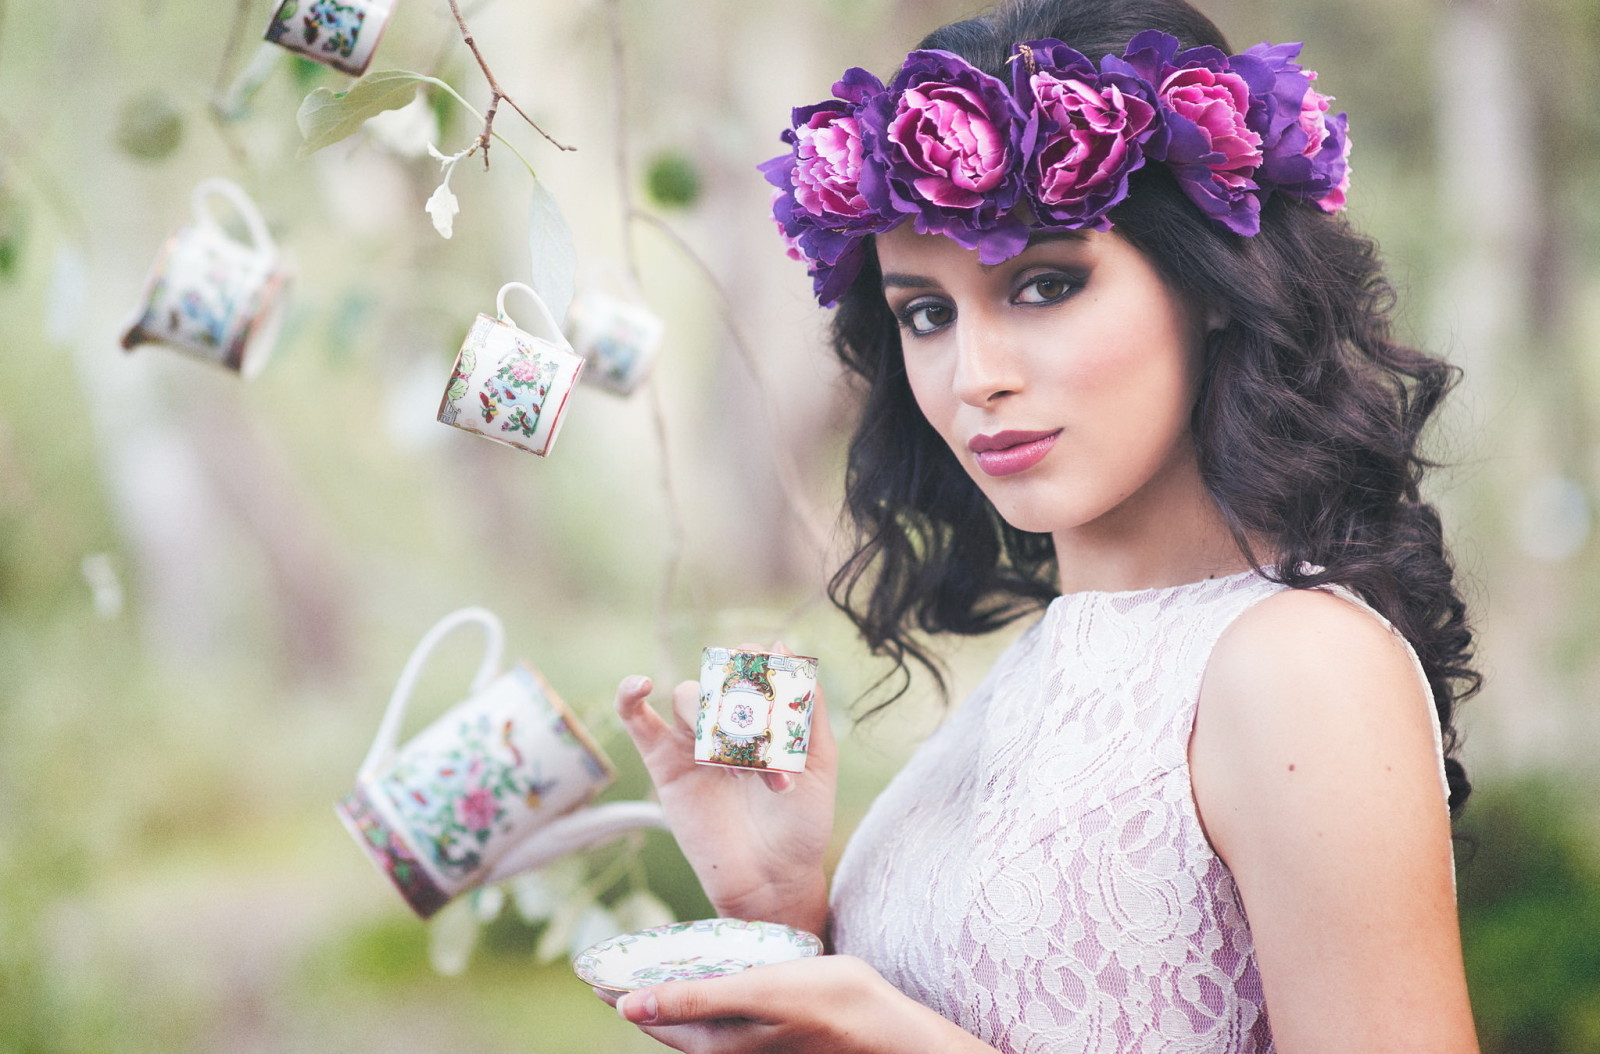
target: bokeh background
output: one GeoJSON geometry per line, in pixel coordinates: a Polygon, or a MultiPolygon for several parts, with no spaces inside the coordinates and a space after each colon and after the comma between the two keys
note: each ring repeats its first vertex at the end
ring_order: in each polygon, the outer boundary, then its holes
{"type": "MultiPolygon", "coordinates": [[[[608,745],[623,774],[608,798],[638,797],[647,785],[608,709],[616,681],[640,671],[665,686],[692,674],[703,643],[778,639],[822,661],[845,751],[838,842],[940,711],[922,682],[892,717],[855,724],[850,707],[882,674],[819,592],[837,556],[840,467],[849,406],[800,266],[783,257],[754,164],[775,153],[789,106],[822,98],[841,69],[859,63],[887,76],[924,31],[972,10],[953,0],[478,0],[463,9],[501,86],[571,152],[558,152],[503,106],[495,127],[531,160],[571,226],[580,284],[629,291],[666,319],[668,334],[650,387],[627,399],[580,389],[554,456],[544,461],[440,426],[432,419],[463,333],[502,283],[531,274],[530,175],[502,145],[452,176],[462,211],[447,242],[421,208],[441,176],[421,144],[464,150],[479,125],[444,97],[302,160],[294,112],[307,92],[350,79],[259,43],[273,0],[173,0],[56,4],[0,3],[0,1052],[619,1051],[652,1049],[569,973],[569,947],[664,910],[695,918],[707,908],[669,838],[656,832],[583,855],[512,894],[466,899],[430,927],[415,920],[333,819],[410,647],[439,616],[480,603],[504,617],[510,652],[534,662],[608,745]],[[262,376],[249,382],[159,348],[118,349],[156,247],[188,217],[190,188],[212,174],[237,180],[255,199],[298,270],[283,339],[262,376]]],[[[1401,331],[1465,366],[1468,379],[1434,435],[1435,481],[1478,628],[1486,688],[1462,713],[1466,760],[1478,788],[1462,826],[1461,891],[1472,988],[1486,1050],[1570,1054],[1600,1050],[1600,646],[1600,547],[1594,540],[1600,376],[1600,8],[1590,0],[1216,0],[1204,6],[1236,44],[1304,39],[1323,86],[1354,116],[1353,220],[1384,244],[1401,298],[1401,331]]],[[[439,75],[481,109],[489,92],[443,0],[402,0],[373,65],[439,75]]],[[[461,697],[480,645],[466,632],[447,641],[421,684],[412,728],[461,697]]],[[[954,643],[947,651],[958,697],[1005,641],[954,643]]]]}

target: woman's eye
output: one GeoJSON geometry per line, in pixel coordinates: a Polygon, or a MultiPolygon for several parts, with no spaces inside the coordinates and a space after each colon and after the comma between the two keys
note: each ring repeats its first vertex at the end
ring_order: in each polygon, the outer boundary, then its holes
{"type": "Polygon", "coordinates": [[[1029,280],[1018,292],[1013,300],[1018,303],[1041,304],[1054,302],[1069,294],[1075,287],[1075,283],[1066,276],[1058,274],[1045,274],[1029,280]]]}
{"type": "Polygon", "coordinates": [[[901,325],[917,335],[924,335],[932,332],[949,323],[954,318],[954,311],[949,305],[935,302],[916,303],[903,310],[900,316],[901,325]]]}

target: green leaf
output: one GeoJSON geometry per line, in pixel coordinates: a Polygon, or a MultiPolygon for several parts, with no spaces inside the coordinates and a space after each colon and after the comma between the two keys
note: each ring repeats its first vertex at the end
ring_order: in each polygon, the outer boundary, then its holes
{"type": "Polygon", "coordinates": [[[316,89],[303,100],[295,117],[304,141],[297,155],[302,158],[342,140],[356,132],[367,119],[381,112],[401,108],[414,100],[418,83],[431,79],[419,74],[401,70],[389,70],[372,73],[360,79],[348,91],[336,93],[325,87],[316,89]]]}
{"type": "Polygon", "coordinates": [[[540,296],[558,326],[562,326],[574,293],[577,265],[577,253],[572,233],[557,202],[544,183],[535,177],[531,201],[529,238],[532,266],[531,285],[540,296]]]}

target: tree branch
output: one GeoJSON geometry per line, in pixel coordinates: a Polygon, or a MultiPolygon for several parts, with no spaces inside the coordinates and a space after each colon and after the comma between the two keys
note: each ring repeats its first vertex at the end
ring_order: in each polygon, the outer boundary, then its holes
{"type": "Polygon", "coordinates": [[[485,111],[485,125],[476,142],[481,147],[485,169],[489,167],[489,150],[492,133],[492,126],[499,102],[504,100],[545,139],[562,151],[575,151],[575,147],[561,143],[546,132],[500,87],[482,54],[465,20],[457,0],[448,0],[450,8],[462,35],[463,40],[483,73],[491,91],[491,99],[485,111]]]}

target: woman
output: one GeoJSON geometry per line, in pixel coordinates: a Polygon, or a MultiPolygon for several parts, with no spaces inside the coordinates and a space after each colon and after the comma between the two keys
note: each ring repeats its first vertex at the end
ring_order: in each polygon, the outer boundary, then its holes
{"type": "Polygon", "coordinates": [[[808,262],[820,301],[838,302],[834,345],[866,391],[846,484],[860,546],[833,581],[834,596],[878,653],[930,663],[913,632],[981,633],[1043,609],[978,690],[919,751],[855,832],[830,891],[821,864],[833,816],[834,744],[821,717],[803,776],[751,778],[691,763],[695,685],[679,686],[672,725],[647,706],[644,678],[623,682],[617,706],[653,777],[676,834],[719,914],[781,921],[829,936],[831,956],[629,993],[620,1014],[680,1050],[1475,1052],[1454,901],[1449,821],[1469,790],[1453,751],[1452,705],[1476,686],[1466,625],[1434,511],[1419,496],[1418,434],[1454,378],[1450,367],[1390,340],[1376,250],[1338,219],[1348,185],[1348,135],[1290,46],[1261,45],[1236,55],[1206,18],[1177,0],[1029,0],[932,33],[888,85],[853,69],[825,103],[796,110],[787,153],[765,166],[792,254],[808,262]]]}

